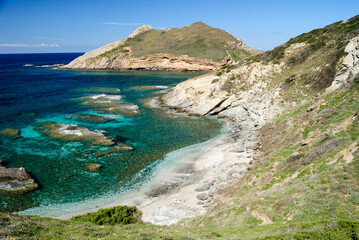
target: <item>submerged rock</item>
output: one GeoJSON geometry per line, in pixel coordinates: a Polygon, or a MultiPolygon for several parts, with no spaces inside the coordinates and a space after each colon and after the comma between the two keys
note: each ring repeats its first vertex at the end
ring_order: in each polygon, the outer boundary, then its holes
{"type": "Polygon", "coordinates": [[[78,121],[93,123],[105,123],[110,122],[116,120],[112,118],[104,118],[106,117],[91,114],[83,113],[78,113],[74,115],[74,118],[78,121]]]}
{"type": "Polygon", "coordinates": [[[168,89],[168,86],[156,85],[158,86],[154,85],[144,85],[140,86],[137,86],[129,87],[129,90],[140,91],[155,90],[159,90],[168,89]]]}
{"type": "Polygon", "coordinates": [[[106,113],[117,114],[121,115],[125,117],[136,117],[141,115],[141,112],[138,106],[134,104],[130,103],[125,103],[112,107],[106,108],[102,108],[98,109],[98,111],[106,113]]]}
{"type": "Polygon", "coordinates": [[[120,95],[113,95],[100,94],[96,95],[91,95],[84,98],[86,101],[81,104],[91,106],[95,108],[94,110],[98,112],[105,113],[117,114],[121,115],[125,117],[136,117],[141,115],[141,112],[138,106],[132,103],[128,103],[124,102],[121,100],[122,96],[120,95]]]}
{"type": "MultiPolygon", "coordinates": [[[[31,177],[26,171],[24,168],[7,168],[3,166],[0,166],[0,191],[10,193],[19,194],[23,194],[30,191],[34,190],[38,188],[38,184],[31,177]]],[[[0,163],[1,165],[1,160],[0,163]]]]}
{"type": "Polygon", "coordinates": [[[85,166],[86,170],[88,170],[90,172],[95,172],[99,171],[102,167],[100,164],[94,163],[86,163],[85,166]]]}
{"type": "Polygon", "coordinates": [[[4,130],[0,131],[0,135],[2,135],[8,138],[13,139],[17,139],[21,138],[20,133],[20,131],[16,129],[6,128],[8,129],[2,129],[4,130]]]}
{"type": "Polygon", "coordinates": [[[69,141],[82,142],[86,142],[92,145],[105,146],[111,146],[115,144],[112,140],[106,137],[103,133],[99,132],[92,131],[87,128],[75,125],[58,124],[54,122],[41,122],[37,124],[39,126],[38,130],[44,134],[45,134],[51,138],[56,140],[69,141]]]}
{"type": "Polygon", "coordinates": [[[86,105],[88,105],[96,107],[110,107],[115,106],[122,103],[122,101],[120,101],[122,97],[121,95],[116,95],[98,94],[94,94],[96,95],[91,95],[84,98],[86,101],[81,104],[86,105]]]}
{"type": "Polygon", "coordinates": [[[107,150],[101,151],[96,153],[95,156],[97,158],[101,157],[114,153],[121,153],[126,151],[130,151],[134,149],[130,146],[126,144],[121,143],[117,146],[113,147],[107,150]]]}
{"type": "Polygon", "coordinates": [[[75,89],[75,91],[82,92],[95,93],[112,94],[117,94],[121,93],[121,90],[119,88],[101,87],[86,87],[88,88],[75,89]]]}

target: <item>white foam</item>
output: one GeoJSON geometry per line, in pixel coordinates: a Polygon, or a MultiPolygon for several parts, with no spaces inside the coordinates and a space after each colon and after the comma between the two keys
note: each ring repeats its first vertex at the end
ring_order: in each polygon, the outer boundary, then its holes
{"type": "Polygon", "coordinates": [[[119,100],[123,97],[120,95],[109,95],[103,94],[97,94],[99,95],[94,95],[90,96],[91,99],[106,98],[104,99],[113,100],[119,100]]]}
{"type": "Polygon", "coordinates": [[[107,95],[103,94],[100,94],[96,95],[90,96],[91,99],[96,99],[101,97],[105,97],[107,95]]]}
{"type": "Polygon", "coordinates": [[[124,108],[132,110],[137,110],[140,108],[136,105],[130,105],[128,106],[124,106],[124,108]]]}
{"type": "Polygon", "coordinates": [[[68,130],[68,127],[73,126],[77,126],[75,125],[64,125],[66,126],[62,126],[59,130],[59,134],[60,133],[68,135],[74,135],[81,136],[85,135],[83,133],[83,131],[79,130],[68,130]]]}
{"type": "Polygon", "coordinates": [[[157,89],[166,89],[170,87],[167,86],[156,86],[157,89]]]}
{"type": "Polygon", "coordinates": [[[32,64],[25,64],[22,66],[27,67],[35,66],[32,64]]]}
{"type": "Polygon", "coordinates": [[[105,97],[106,99],[115,100],[119,100],[123,97],[120,95],[106,95],[105,97]]]}

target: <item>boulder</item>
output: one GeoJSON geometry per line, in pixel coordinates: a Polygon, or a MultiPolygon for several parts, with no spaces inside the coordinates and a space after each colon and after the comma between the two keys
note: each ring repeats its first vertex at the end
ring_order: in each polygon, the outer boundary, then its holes
{"type": "Polygon", "coordinates": [[[66,141],[84,142],[88,143],[92,145],[105,146],[111,146],[115,144],[112,140],[106,137],[103,133],[99,132],[92,131],[87,128],[75,125],[58,124],[54,122],[41,122],[37,124],[37,130],[55,140],[66,141]]]}
{"type": "Polygon", "coordinates": [[[86,170],[90,172],[95,172],[99,171],[102,167],[100,164],[94,163],[86,163],[85,166],[86,170]]]}
{"type": "Polygon", "coordinates": [[[8,193],[19,194],[23,194],[38,188],[38,184],[31,177],[26,171],[24,168],[7,168],[3,166],[0,166],[0,191],[8,193]]]}
{"type": "Polygon", "coordinates": [[[197,195],[196,198],[201,201],[204,201],[208,199],[209,197],[208,193],[204,193],[197,195]]]}
{"type": "Polygon", "coordinates": [[[13,139],[17,139],[21,138],[20,133],[20,131],[16,129],[6,128],[8,129],[2,129],[4,130],[0,131],[0,134],[8,138],[13,139]]]}

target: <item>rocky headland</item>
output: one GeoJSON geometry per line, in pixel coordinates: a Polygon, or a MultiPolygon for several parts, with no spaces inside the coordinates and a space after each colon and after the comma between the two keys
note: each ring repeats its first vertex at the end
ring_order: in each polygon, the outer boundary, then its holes
{"type": "Polygon", "coordinates": [[[213,28],[201,22],[198,22],[182,28],[170,28],[162,30],[155,30],[150,25],[145,25],[137,29],[125,39],[114,42],[84,54],[61,68],[74,69],[104,69],[127,70],[148,70],[171,71],[208,71],[217,70],[222,66],[230,62],[234,62],[242,60],[248,56],[252,56],[260,52],[250,48],[241,41],[223,30],[213,28]]]}

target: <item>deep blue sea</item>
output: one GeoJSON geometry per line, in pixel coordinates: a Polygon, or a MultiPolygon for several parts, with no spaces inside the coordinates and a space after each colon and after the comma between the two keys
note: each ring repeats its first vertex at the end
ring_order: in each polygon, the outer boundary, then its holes
{"type": "Polygon", "coordinates": [[[148,182],[153,176],[153,166],[166,160],[165,156],[173,151],[214,138],[221,132],[222,123],[217,120],[209,118],[198,118],[170,113],[165,109],[148,107],[146,99],[163,94],[159,89],[148,90],[132,88],[138,86],[153,86],[170,87],[196,75],[192,73],[178,73],[135,71],[126,72],[110,71],[60,70],[49,65],[55,64],[68,63],[82,53],[61,53],[57,54],[0,54],[0,130],[7,128],[19,129],[22,137],[15,140],[0,136],[0,158],[7,167],[24,167],[41,186],[38,190],[22,195],[0,193],[0,210],[19,211],[35,207],[40,207],[71,203],[97,198],[110,193],[125,194],[127,190],[148,182]],[[47,121],[83,126],[93,131],[100,131],[117,143],[124,143],[132,146],[135,150],[122,153],[116,153],[101,157],[95,157],[95,153],[109,148],[89,145],[83,142],[60,141],[52,139],[37,130],[36,124],[47,121]],[[102,91],[109,89],[119,89],[122,102],[138,105],[143,114],[134,118],[111,114],[115,120],[107,123],[91,123],[73,118],[74,114],[85,113],[101,115],[90,106],[82,104],[85,96],[100,94],[117,94],[102,91]],[[87,171],[84,166],[87,163],[99,163],[104,167],[98,172],[92,173],[87,171]]]}

